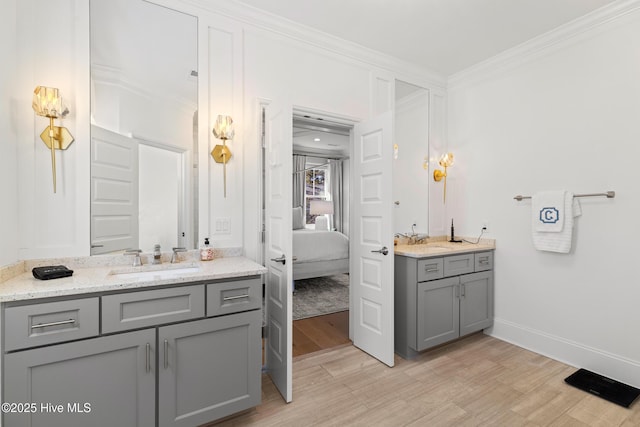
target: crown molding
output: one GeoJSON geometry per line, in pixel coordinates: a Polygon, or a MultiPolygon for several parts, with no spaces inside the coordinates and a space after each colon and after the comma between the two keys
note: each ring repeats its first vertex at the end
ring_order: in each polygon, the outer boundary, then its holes
{"type": "Polygon", "coordinates": [[[464,70],[449,76],[447,83],[447,89],[453,89],[477,83],[489,78],[496,74],[516,67],[541,56],[548,54],[591,36],[597,32],[607,29],[613,23],[636,12],[640,11],[640,0],[619,0],[612,3],[545,33],[464,70]]]}
{"type": "Polygon", "coordinates": [[[224,0],[180,0],[183,4],[188,4],[204,11],[224,16],[231,19],[307,44],[331,53],[347,57],[360,62],[398,74],[398,76],[407,76],[424,85],[439,88],[446,88],[446,77],[434,71],[363,46],[312,28],[299,23],[236,1],[224,0]]]}

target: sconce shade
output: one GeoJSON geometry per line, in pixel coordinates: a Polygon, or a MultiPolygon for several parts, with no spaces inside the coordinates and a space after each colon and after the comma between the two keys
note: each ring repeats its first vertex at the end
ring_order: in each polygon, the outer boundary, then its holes
{"type": "Polygon", "coordinates": [[[216,138],[224,140],[228,140],[233,139],[234,133],[233,121],[230,116],[226,116],[218,115],[217,119],[213,129],[213,133],[216,138]]]}
{"type": "Polygon", "coordinates": [[[59,90],[55,88],[41,86],[37,86],[34,91],[32,106],[37,115],[52,118],[60,118],[65,116],[70,112],[64,104],[61,97],[59,95],[59,90]]]}
{"type": "Polygon", "coordinates": [[[448,167],[452,166],[453,162],[453,157],[454,157],[452,153],[447,153],[442,155],[439,161],[440,166],[444,167],[448,167]]]}
{"type": "Polygon", "coordinates": [[[319,200],[312,200],[310,203],[310,214],[315,215],[333,214],[333,204],[331,201],[319,200]]]}

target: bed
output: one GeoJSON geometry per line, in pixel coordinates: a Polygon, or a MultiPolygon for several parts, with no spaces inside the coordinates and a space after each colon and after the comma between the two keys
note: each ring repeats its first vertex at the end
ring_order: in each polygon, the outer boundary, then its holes
{"type": "Polygon", "coordinates": [[[304,229],[295,229],[293,232],[293,253],[295,260],[293,263],[293,280],[298,280],[344,273],[349,273],[349,242],[347,237],[342,233],[335,231],[323,231],[304,229]]]}

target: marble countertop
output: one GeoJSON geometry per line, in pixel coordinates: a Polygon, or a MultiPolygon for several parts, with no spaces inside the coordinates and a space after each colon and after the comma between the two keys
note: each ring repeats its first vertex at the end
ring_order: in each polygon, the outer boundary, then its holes
{"type": "Polygon", "coordinates": [[[69,277],[49,280],[39,280],[34,278],[31,272],[30,266],[26,266],[27,271],[0,283],[0,302],[14,301],[63,296],[76,295],[98,292],[121,291],[148,287],[213,280],[259,275],[268,272],[265,267],[253,261],[241,256],[230,256],[202,262],[189,259],[174,264],[146,265],[139,267],[132,267],[128,265],[79,265],[71,263],[65,265],[74,270],[74,274],[69,277]],[[135,275],[140,272],[146,272],[139,277],[135,275]],[[180,269],[174,273],[169,273],[173,269],[180,269]]]}
{"type": "Polygon", "coordinates": [[[465,242],[459,243],[453,243],[446,241],[435,241],[424,244],[413,244],[415,245],[399,244],[394,247],[394,254],[404,256],[416,258],[426,258],[438,256],[456,255],[465,253],[491,250],[495,250],[495,240],[489,239],[483,239],[477,244],[465,242]]]}

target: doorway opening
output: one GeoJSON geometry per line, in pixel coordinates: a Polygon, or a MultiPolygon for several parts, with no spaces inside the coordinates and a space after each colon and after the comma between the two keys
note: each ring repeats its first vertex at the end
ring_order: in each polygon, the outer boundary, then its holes
{"type": "Polygon", "coordinates": [[[292,182],[293,190],[293,254],[295,258],[293,266],[293,357],[351,343],[349,329],[350,278],[349,273],[349,216],[351,132],[353,124],[326,115],[294,109],[292,122],[293,166],[292,182]]]}
{"type": "MultiPolygon", "coordinates": [[[[387,249],[393,246],[392,207],[392,162],[393,124],[392,111],[363,121],[352,120],[341,123],[340,118],[331,121],[351,126],[349,136],[350,155],[348,159],[349,195],[343,199],[342,209],[350,212],[340,221],[334,217],[342,210],[333,207],[332,224],[327,217],[318,223],[319,215],[328,215],[327,211],[318,211],[311,231],[304,235],[319,235],[319,228],[334,234],[328,227],[346,226],[350,236],[345,269],[341,271],[338,260],[315,260],[315,267],[325,266],[322,276],[339,273],[349,273],[349,337],[354,345],[390,367],[394,366],[393,345],[393,254],[387,249]]],[[[297,227],[304,230],[311,220],[301,205],[293,205],[293,119],[295,110],[290,104],[275,101],[269,103],[264,120],[266,127],[265,145],[262,152],[265,175],[265,231],[264,256],[266,268],[265,318],[265,369],[286,402],[292,401],[293,379],[293,287],[295,280],[306,277],[294,277],[294,265],[302,266],[304,260],[299,252],[293,248],[293,217],[299,218],[297,227]]],[[[316,248],[315,243],[298,246],[303,249],[316,248]]],[[[297,268],[298,273],[306,274],[310,270],[297,268]]],[[[325,205],[329,200],[314,200],[325,205]]],[[[309,206],[309,215],[313,215],[314,208],[309,206]]],[[[307,183],[303,181],[302,187],[307,191],[307,183]]],[[[345,164],[345,160],[331,164],[345,164]]],[[[315,188],[315,181],[308,186],[315,188]]],[[[312,174],[313,182],[318,174],[312,174]]],[[[312,191],[312,196],[321,196],[312,191]]]]}

